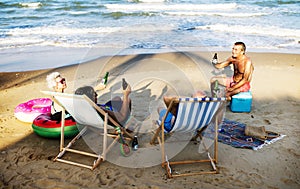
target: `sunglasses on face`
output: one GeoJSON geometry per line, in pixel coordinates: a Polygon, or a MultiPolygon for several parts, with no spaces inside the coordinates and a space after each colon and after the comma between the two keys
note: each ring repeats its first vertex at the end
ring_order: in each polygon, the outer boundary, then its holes
{"type": "Polygon", "coordinates": [[[60,81],[61,84],[64,84],[65,82],[65,78],[62,78],[60,81]]]}

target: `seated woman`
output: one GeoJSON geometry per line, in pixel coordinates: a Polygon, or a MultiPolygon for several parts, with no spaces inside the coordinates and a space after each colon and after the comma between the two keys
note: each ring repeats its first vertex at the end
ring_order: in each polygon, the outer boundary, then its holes
{"type": "Polygon", "coordinates": [[[46,79],[48,84],[48,87],[56,92],[61,92],[62,94],[67,87],[66,81],[65,78],[63,78],[59,72],[52,72],[51,74],[47,75],[46,79]]]}
{"type": "MultiPolygon", "coordinates": [[[[171,109],[166,118],[164,124],[164,129],[168,132],[170,132],[172,129],[176,119],[178,107],[178,103],[174,103],[171,108],[171,109]]],[[[164,107],[159,107],[157,111],[158,111],[159,116],[159,120],[162,121],[163,118],[167,111],[168,110],[164,107]]],[[[203,98],[207,96],[204,91],[197,91],[192,94],[192,98],[203,98]]],[[[177,97],[171,96],[165,96],[163,97],[165,105],[168,107],[173,99],[177,97]]]]}
{"type": "MultiPolygon", "coordinates": [[[[89,86],[86,86],[78,88],[75,92],[75,94],[81,95],[85,95],[91,99],[93,101],[102,109],[106,112],[108,113],[108,115],[122,126],[124,126],[128,119],[129,119],[131,112],[131,100],[129,96],[131,92],[131,87],[128,83],[126,87],[126,88],[123,87],[123,98],[119,97],[120,96],[115,97],[111,100],[104,104],[97,104],[97,101],[97,96],[98,96],[93,87],[89,86]]],[[[103,119],[104,115],[99,114],[103,119]]],[[[110,125],[114,125],[110,122],[109,123],[110,125]]]]}

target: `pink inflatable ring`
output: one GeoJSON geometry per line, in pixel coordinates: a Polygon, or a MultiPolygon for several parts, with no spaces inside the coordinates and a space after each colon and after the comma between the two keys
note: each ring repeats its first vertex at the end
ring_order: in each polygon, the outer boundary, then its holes
{"type": "Polygon", "coordinates": [[[25,122],[32,123],[35,118],[41,114],[47,113],[51,113],[51,109],[52,101],[50,98],[36,98],[38,99],[33,99],[28,101],[24,103],[19,104],[15,109],[14,112],[15,117],[21,121],[25,122]]]}

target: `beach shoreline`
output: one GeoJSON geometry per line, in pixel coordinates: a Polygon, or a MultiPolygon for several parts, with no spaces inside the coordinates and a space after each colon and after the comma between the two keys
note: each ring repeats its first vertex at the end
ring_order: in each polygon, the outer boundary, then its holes
{"type": "MultiPolygon", "coordinates": [[[[0,49],[0,55],[2,58],[0,61],[0,72],[6,73],[15,72],[33,71],[49,69],[53,69],[61,67],[70,66],[79,64],[101,58],[101,57],[128,56],[139,54],[160,54],[182,52],[207,52],[212,55],[216,52],[227,53],[231,46],[225,47],[206,47],[202,46],[192,47],[166,47],[149,49],[124,47],[121,46],[117,47],[103,46],[101,43],[96,45],[92,45],[88,47],[62,47],[48,46],[42,47],[38,46],[18,47],[14,48],[0,49]]],[[[290,55],[299,54],[297,49],[263,48],[248,47],[246,52],[262,54],[264,53],[271,54],[286,54],[290,55]]]]}
{"type": "MultiPolygon", "coordinates": [[[[149,116],[146,112],[150,110],[150,118],[155,118],[154,108],[161,100],[161,94],[183,94],[189,95],[196,89],[209,90],[208,86],[209,78],[213,73],[209,66],[212,52],[196,52],[171,52],[167,53],[126,55],[99,58],[85,63],[49,69],[21,72],[0,72],[1,83],[0,130],[1,145],[0,164],[0,188],[100,188],[225,188],[299,188],[300,184],[299,139],[300,130],[297,126],[300,120],[300,87],[298,83],[300,76],[300,55],[296,54],[252,52],[247,53],[254,62],[254,72],[252,84],[253,101],[251,113],[232,113],[227,107],[225,118],[254,126],[264,126],[269,130],[286,135],[284,138],[257,151],[236,148],[220,143],[219,148],[219,158],[220,174],[214,175],[204,175],[172,179],[165,179],[165,173],[160,165],[144,168],[128,168],[116,165],[108,161],[103,163],[93,171],[52,161],[59,151],[59,140],[43,138],[36,135],[33,131],[30,123],[21,122],[14,117],[14,108],[19,104],[34,98],[46,97],[40,91],[47,90],[46,75],[54,71],[60,72],[67,79],[68,87],[65,93],[73,93],[76,88],[85,84],[94,86],[98,83],[106,70],[111,73],[107,89],[98,93],[106,100],[111,97],[110,90],[115,94],[119,94],[120,79],[125,76],[133,87],[132,99],[136,101],[134,105],[135,115],[143,117],[149,116]],[[165,83],[169,83],[170,87],[167,93],[161,91],[165,83]],[[159,76],[160,72],[164,77],[158,82],[159,76]],[[140,109],[136,104],[143,105],[140,109]],[[186,83],[187,87],[180,87],[186,83]]],[[[217,52],[221,61],[230,56],[230,52],[217,52]]],[[[146,120],[145,125],[150,124],[146,120]]]]}

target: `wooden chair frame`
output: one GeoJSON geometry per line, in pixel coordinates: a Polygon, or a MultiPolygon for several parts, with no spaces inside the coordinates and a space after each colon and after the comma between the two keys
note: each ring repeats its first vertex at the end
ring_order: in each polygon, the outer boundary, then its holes
{"type": "MultiPolygon", "coordinates": [[[[156,139],[158,141],[161,149],[162,157],[162,161],[161,165],[166,171],[168,179],[169,178],[198,175],[203,174],[216,174],[220,171],[219,170],[217,166],[218,160],[218,116],[215,116],[216,115],[220,112],[223,106],[223,104],[221,104],[227,100],[224,98],[204,98],[200,99],[200,98],[195,102],[216,102],[216,101],[221,103],[217,110],[212,120],[214,120],[214,153],[212,158],[208,150],[203,141],[201,142],[205,149],[207,153],[208,158],[206,159],[191,160],[177,161],[169,161],[167,158],[165,150],[165,140],[164,123],[166,118],[168,113],[169,113],[174,103],[180,103],[180,102],[179,98],[174,98],[169,105],[165,114],[162,119],[161,124],[157,129],[154,135],[151,140],[150,144],[154,145],[156,143],[156,139]],[[213,170],[195,172],[178,174],[173,174],[171,168],[172,165],[174,165],[195,164],[193,163],[210,163],[213,170]],[[161,133],[161,137],[159,137],[160,132],[161,133]]],[[[201,141],[202,139],[202,133],[205,129],[204,127],[199,130],[197,130],[196,136],[192,138],[195,140],[199,137],[201,141]]]]}
{"type": "MultiPolygon", "coordinates": [[[[47,94],[52,96],[53,101],[62,107],[61,130],[60,144],[59,153],[53,160],[56,161],[73,165],[86,168],[93,170],[102,162],[106,160],[106,155],[113,145],[118,141],[120,136],[108,133],[108,119],[114,126],[112,127],[117,127],[121,129],[121,134],[125,134],[129,136],[129,140],[133,138],[126,130],[126,129],[121,126],[113,119],[103,110],[85,95],[75,95],[63,93],[50,92],[46,91],[42,91],[42,93],[47,94]],[[64,130],[65,124],[65,116],[66,108],[63,103],[56,99],[55,96],[60,96],[68,98],[83,98],[98,112],[104,115],[103,126],[103,132],[100,131],[101,128],[96,128],[92,126],[81,124],[84,125],[82,130],[66,145],[65,144],[64,130]],[[74,143],[83,135],[85,134],[88,129],[92,130],[103,136],[103,147],[102,154],[92,153],[86,151],[78,150],[71,148],[74,143]],[[90,166],[85,164],[76,162],[69,160],[63,159],[63,157],[66,152],[69,152],[95,158],[94,162],[90,166]],[[108,147],[107,142],[107,136],[115,138],[113,141],[108,147]]],[[[76,117],[72,117],[76,120],[77,122],[76,117]]]]}

